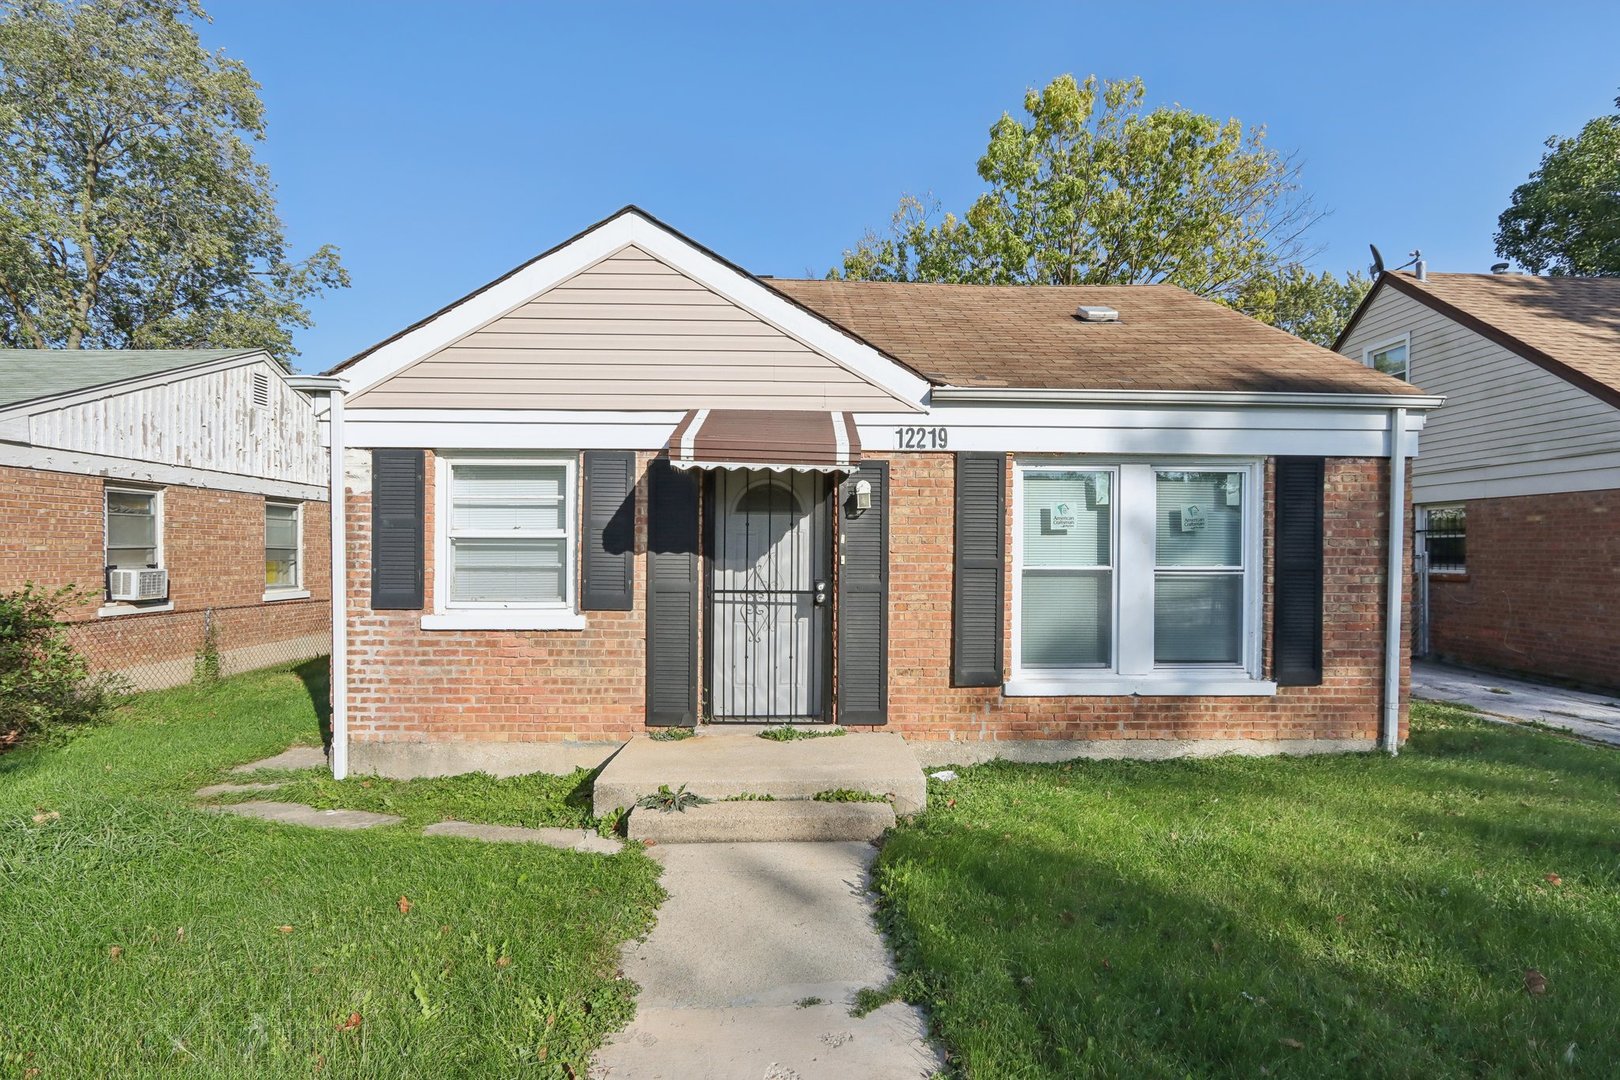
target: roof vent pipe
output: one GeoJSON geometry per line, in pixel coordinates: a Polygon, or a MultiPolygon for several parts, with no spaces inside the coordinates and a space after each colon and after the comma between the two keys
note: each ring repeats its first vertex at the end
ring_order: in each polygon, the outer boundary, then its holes
{"type": "Polygon", "coordinates": [[[1507,275],[1511,266],[1508,262],[1498,262],[1491,265],[1490,272],[1494,275],[1507,275]]]}
{"type": "Polygon", "coordinates": [[[1410,253],[1414,260],[1414,274],[1417,280],[1421,282],[1427,282],[1427,265],[1423,257],[1420,249],[1415,249],[1410,253]]]}

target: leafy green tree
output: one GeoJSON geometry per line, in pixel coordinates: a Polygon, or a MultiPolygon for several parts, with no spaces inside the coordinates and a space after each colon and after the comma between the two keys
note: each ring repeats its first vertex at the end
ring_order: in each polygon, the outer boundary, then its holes
{"type": "Polygon", "coordinates": [[[846,255],[835,276],[888,280],[920,280],[1018,284],[1109,284],[1169,282],[1209,296],[1233,296],[1254,276],[1301,255],[1303,233],[1319,216],[1299,190],[1297,166],[1264,143],[1264,132],[1174,106],[1145,110],[1142,80],[1101,81],[1064,75],[1024,97],[1025,120],[1005,114],[991,127],[988,148],[977,164],[979,176],[990,186],[963,215],[935,219],[937,210],[912,197],[903,199],[887,236],[870,233],[846,255]]]}
{"type": "Polygon", "coordinates": [[[1368,279],[1351,270],[1341,280],[1329,272],[1313,273],[1300,263],[1293,262],[1252,275],[1228,302],[1233,307],[1261,321],[1301,338],[1329,348],[1348,322],[1370,286],[1368,279]]]}
{"type": "Polygon", "coordinates": [[[194,0],[3,0],[0,4],[0,343],[20,347],[263,347],[284,360],[293,355],[292,331],[311,324],[306,298],[349,283],[335,249],[328,244],[300,262],[289,259],[268,170],[255,159],[252,144],[264,138],[264,117],[257,86],[242,63],[202,48],[193,21],[208,18],[194,0]]]}
{"type": "Polygon", "coordinates": [[[1533,273],[1548,271],[1556,275],[1620,275],[1620,113],[1592,119],[1575,138],[1548,138],[1548,151],[1528,180],[1513,191],[1509,208],[1500,215],[1495,241],[1497,254],[1516,262],[1533,273]]]}

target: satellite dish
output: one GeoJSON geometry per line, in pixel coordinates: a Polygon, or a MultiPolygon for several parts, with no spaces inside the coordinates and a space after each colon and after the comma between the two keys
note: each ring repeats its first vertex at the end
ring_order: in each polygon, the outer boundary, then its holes
{"type": "Polygon", "coordinates": [[[1385,266],[1383,258],[1376,245],[1369,244],[1372,257],[1372,263],[1370,267],[1370,272],[1372,276],[1376,277],[1384,272],[1385,266]]]}

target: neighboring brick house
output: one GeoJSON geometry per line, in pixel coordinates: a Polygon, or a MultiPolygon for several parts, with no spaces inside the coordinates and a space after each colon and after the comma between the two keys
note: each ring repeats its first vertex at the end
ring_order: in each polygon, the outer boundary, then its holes
{"type": "Polygon", "coordinates": [[[1384,274],[1379,278],[1335,345],[1340,352],[1444,395],[1446,404],[1424,432],[1424,453],[1413,465],[1413,496],[1419,520],[1417,650],[1443,660],[1620,689],[1620,279],[1491,274],[1384,274]]]}
{"type": "Polygon", "coordinates": [[[78,586],[87,601],[69,610],[72,638],[97,669],[122,672],[139,689],[176,685],[192,678],[200,656],[226,673],[325,654],[330,643],[330,528],[327,508],[329,473],[316,400],[263,351],[0,350],[0,591],[32,582],[45,587],[78,586]]]}
{"type": "Polygon", "coordinates": [[[347,390],[333,443],[344,448],[345,537],[334,685],[334,769],[409,774],[592,765],[647,726],[790,720],[898,730],[925,760],[1328,750],[1397,745],[1405,719],[1405,466],[1434,397],[1173,287],[995,287],[770,280],[751,276],[632,206],[336,368],[347,390]]]}

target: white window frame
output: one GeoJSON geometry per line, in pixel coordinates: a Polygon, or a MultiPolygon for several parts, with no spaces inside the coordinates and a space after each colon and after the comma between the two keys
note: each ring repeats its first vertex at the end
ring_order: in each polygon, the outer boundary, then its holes
{"type": "Polygon", "coordinates": [[[262,598],[266,602],[307,598],[311,595],[305,584],[304,515],[304,502],[297,500],[265,498],[265,551],[268,552],[268,508],[272,506],[291,507],[294,511],[296,544],[294,565],[295,581],[289,585],[270,585],[266,583],[262,598]]]}
{"type": "Polygon", "coordinates": [[[583,630],[586,623],[578,608],[577,562],[581,528],[578,453],[549,452],[523,453],[494,453],[471,451],[443,451],[435,453],[435,498],[433,612],[420,618],[423,630],[583,630]],[[453,472],[456,465],[561,465],[564,469],[564,601],[553,604],[532,604],[494,601],[452,602],[450,596],[453,472]]]}
{"type": "MultiPolygon", "coordinates": [[[[154,526],[154,556],[157,568],[166,569],[165,532],[165,488],[123,483],[104,483],[102,500],[103,522],[102,560],[104,573],[112,565],[106,561],[110,538],[108,495],[115,492],[151,496],[153,500],[154,526]]],[[[98,617],[113,617],[124,615],[170,611],[175,607],[172,599],[161,601],[114,601],[107,599],[97,610],[98,617]]]]}
{"type": "Polygon", "coordinates": [[[1375,342],[1365,347],[1362,352],[1362,363],[1370,369],[1376,370],[1375,358],[1376,354],[1385,352],[1397,346],[1404,346],[1406,350],[1405,371],[1399,376],[1395,376],[1407,382],[1412,382],[1413,358],[1411,346],[1411,336],[1408,332],[1375,342]]]}
{"type": "Polygon", "coordinates": [[[1112,457],[1018,458],[1013,459],[1011,655],[1010,676],[1003,687],[1006,696],[1075,696],[1140,694],[1144,696],[1270,696],[1277,685],[1261,676],[1265,575],[1263,563],[1264,459],[1247,458],[1112,457]],[[1113,472],[1110,554],[1114,592],[1112,608],[1113,663],[1107,668],[1025,668],[1022,662],[1022,611],[1025,472],[1083,470],[1113,472]],[[1154,600],[1156,564],[1157,471],[1241,472],[1245,488],[1243,515],[1243,606],[1242,659],[1240,663],[1159,665],[1154,662],[1154,600]],[[1136,537],[1127,548],[1121,541],[1126,537],[1136,537]]]}

